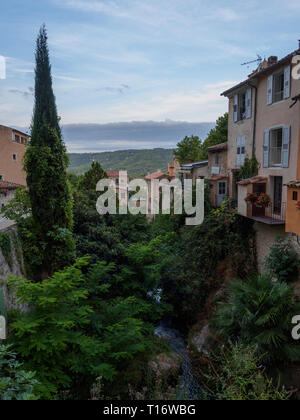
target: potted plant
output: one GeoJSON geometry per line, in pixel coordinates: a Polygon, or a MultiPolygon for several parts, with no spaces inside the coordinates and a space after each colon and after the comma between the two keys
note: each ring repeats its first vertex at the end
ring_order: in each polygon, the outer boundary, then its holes
{"type": "Polygon", "coordinates": [[[256,193],[248,193],[246,199],[245,197],[245,201],[249,203],[254,204],[256,203],[258,198],[258,194],[256,193]]]}
{"type": "Polygon", "coordinates": [[[269,195],[265,193],[261,193],[258,197],[256,203],[255,202],[256,207],[261,208],[265,208],[269,206],[271,202],[271,199],[269,195]]]}

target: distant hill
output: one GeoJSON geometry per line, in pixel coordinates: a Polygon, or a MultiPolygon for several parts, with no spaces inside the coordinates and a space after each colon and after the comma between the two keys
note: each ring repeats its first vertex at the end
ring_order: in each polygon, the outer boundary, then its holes
{"type": "Polygon", "coordinates": [[[150,172],[155,172],[158,168],[166,172],[168,163],[173,161],[173,150],[169,149],[155,148],[157,149],[137,150],[124,150],[112,152],[92,153],[69,153],[70,161],[69,171],[75,174],[82,174],[90,168],[92,160],[98,161],[105,170],[127,170],[130,176],[140,176],[145,175],[150,172]]]}

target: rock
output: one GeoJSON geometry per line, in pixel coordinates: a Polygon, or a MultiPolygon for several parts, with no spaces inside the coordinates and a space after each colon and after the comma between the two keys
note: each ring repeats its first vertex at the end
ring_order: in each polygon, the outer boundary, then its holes
{"type": "Polygon", "coordinates": [[[157,355],[155,359],[149,362],[148,364],[153,373],[158,376],[162,376],[167,379],[169,379],[178,377],[181,371],[182,359],[178,354],[174,353],[162,353],[157,355]]]}
{"type": "Polygon", "coordinates": [[[17,309],[23,311],[27,311],[28,307],[25,303],[20,304],[18,303],[13,291],[8,288],[7,280],[10,275],[14,275],[18,277],[24,277],[24,267],[23,256],[20,242],[19,241],[17,232],[17,228],[14,226],[7,229],[6,232],[10,238],[11,250],[11,254],[9,259],[5,258],[0,248],[0,287],[3,293],[7,311],[17,309]]]}

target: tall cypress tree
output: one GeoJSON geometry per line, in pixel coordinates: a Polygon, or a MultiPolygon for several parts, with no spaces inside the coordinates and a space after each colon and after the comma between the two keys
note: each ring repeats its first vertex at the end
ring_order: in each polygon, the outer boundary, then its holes
{"type": "Polygon", "coordinates": [[[25,169],[27,173],[27,181],[32,209],[32,230],[35,236],[36,248],[41,254],[40,258],[33,258],[34,261],[39,261],[35,270],[50,276],[55,271],[72,261],[74,250],[74,242],[71,235],[72,223],[72,205],[66,170],[68,165],[68,159],[65,146],[61,136],[55,98],[53,91],[46,27],[42,26],[38,35],[36,51],[35,86],[35,102],[32,122],[30,143],[25,156],[25,169]]]}

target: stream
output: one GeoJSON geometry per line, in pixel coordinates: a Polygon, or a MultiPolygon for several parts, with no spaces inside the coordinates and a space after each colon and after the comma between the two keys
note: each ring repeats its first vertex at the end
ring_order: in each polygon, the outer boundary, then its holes
{"type": "Polygon", "coordinates": [[[187,346],[183,337],[179,331],[175,329],[170,327],[167,323],[161,322],[155,330],[155,335],[156,335],[168,341],[172,350],[182,358],[182,377],[179,383],[180,393],[179,398],[190,400],[191,399],[199,399],[199,395],[201,392],[199,385],[194,376],[192,372],[191,361],[187,350],[187,346]]]}

